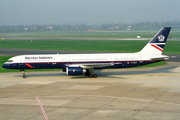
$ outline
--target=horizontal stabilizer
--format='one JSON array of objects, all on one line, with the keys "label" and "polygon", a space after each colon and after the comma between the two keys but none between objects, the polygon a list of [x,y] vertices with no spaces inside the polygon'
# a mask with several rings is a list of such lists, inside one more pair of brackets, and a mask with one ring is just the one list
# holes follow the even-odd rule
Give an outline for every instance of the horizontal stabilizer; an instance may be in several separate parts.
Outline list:
[{"label": "horizontal stabilizer", "polygon": [[165,56],[161,57],[151,58],[151,60],[168,60],[169,58],[169,56]]}]

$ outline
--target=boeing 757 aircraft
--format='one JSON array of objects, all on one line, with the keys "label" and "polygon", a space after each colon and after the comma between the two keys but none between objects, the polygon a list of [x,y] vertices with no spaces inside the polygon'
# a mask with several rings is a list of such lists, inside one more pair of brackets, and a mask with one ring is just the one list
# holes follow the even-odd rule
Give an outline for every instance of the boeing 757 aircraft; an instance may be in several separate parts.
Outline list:
[{"label": "boeing 757 aircraft", "polygon": [[82,75],[83,73],[87,76],[91,78],[96,78],[97,76],[94,72],[95,69],[116,68],[124,68],[131,67],[140,66],[165,60],[169,58],[168,56],[164,55],[162,55],[163,50],[170,31],[172,27],[163,27],[145,46],[141,51],[134,53],[114,53],[92,54],[55,54],[33,55],[21,55],[10,58],[7,62],[4,63],[2,67],[8,69],[20,69],[22,72],[23,78],[26,78],[25,72],[25,69],[43,69],[58,68],[62,69],[62,71],[67,73],[67,75]]}]

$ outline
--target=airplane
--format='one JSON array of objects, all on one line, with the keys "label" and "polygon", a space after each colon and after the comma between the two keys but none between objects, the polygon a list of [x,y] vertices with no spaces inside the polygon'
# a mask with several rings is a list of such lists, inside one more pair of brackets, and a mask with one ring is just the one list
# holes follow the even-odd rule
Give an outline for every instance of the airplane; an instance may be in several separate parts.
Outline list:
[{"label": "airplane", "polygon": [[90,78],[97,78],[97,74],[94,74],[94,70],[98,69],[113,68],[124,68],[140,66],[157,62],[163,61],[169,59],[169,56],[163,55],[162,54],[165,45],[170,31],[172,27],[163,27],[144,47],[143,49],[138,52],[132,53],[112,53],[90,54],[58,54],[30,55],[21,55],[10,58],[9,60],[2,65],[3,68],[10,69],[18,69],[23,72],[22,73],[22,77],[26,79],[25,70],[28,69],[50,69],[55,68],[55,69],[59,68],[68,75],[74,76],[75,75],[80,75],[84,74]]}]

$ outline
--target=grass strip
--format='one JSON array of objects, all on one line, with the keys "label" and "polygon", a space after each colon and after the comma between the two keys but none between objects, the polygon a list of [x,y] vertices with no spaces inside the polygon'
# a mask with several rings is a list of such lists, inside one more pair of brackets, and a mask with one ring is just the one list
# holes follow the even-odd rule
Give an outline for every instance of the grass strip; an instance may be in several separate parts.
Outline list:
[{"label": "grass strip", "polygon": [[[58,50],[77,51],[90,51],[109,52],[137,52],[141,50],[147,43],[149,41],[143,40],[31,40],[1,40],[0,43],[0,48],[13,49],[27,49],[46,50]],[[166,45],[164,49],[163,53],[180,54],[180,41],[167,41]]]}]

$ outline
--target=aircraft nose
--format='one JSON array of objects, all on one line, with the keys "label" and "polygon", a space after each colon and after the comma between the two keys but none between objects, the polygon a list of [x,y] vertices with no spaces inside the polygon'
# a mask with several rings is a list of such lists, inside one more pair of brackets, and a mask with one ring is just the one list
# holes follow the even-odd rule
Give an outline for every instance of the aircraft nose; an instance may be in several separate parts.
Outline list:
[{"label": "aircraft nose", "polygon": [[3,64],[2,67],[4,68],[8,68],[9,65],[7,64]]}]

